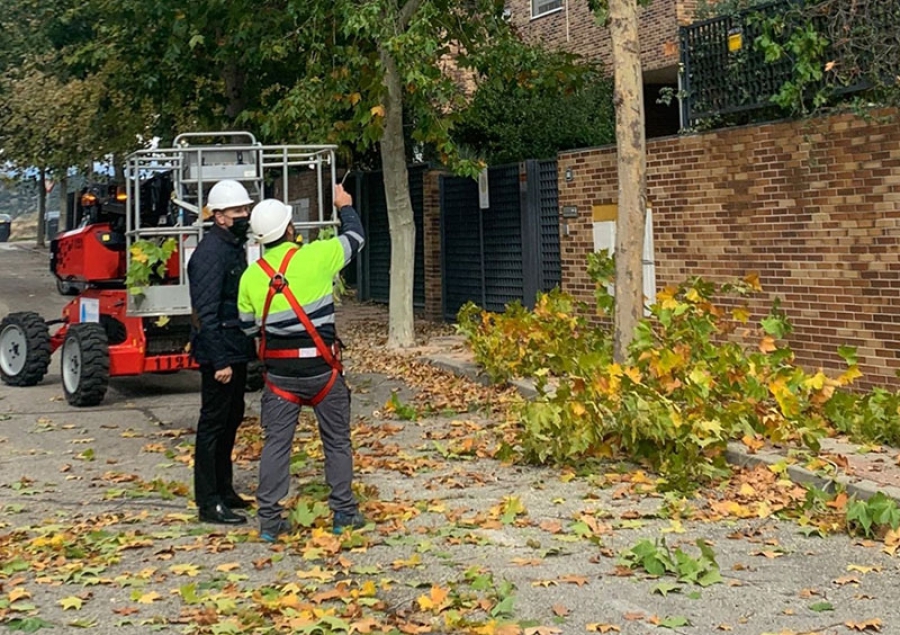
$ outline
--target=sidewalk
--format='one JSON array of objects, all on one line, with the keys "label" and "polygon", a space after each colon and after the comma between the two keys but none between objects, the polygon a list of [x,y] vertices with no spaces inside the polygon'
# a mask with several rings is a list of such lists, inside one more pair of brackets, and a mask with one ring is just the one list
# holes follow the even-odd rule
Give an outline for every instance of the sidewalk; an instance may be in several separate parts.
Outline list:
[{"label": "sidewalk", "polygon": [[[730,443],[727,454],[727,461],[735,466],[750,467],[787,462],[787,473],[796,483],[811,483],[822,489],[832,491],[836,487],[843,487],[849,496],[866,499],[880,491],[900,503],[900,449],[883,446],[865,446],[852,443],[845,437],[823,439],[818,456],[805,460],[797,456],[791,447],[776,448],[770,445],[754,452],[738,441]],[[436,366],[487,385],[489,381],[480,371],[462,337],[438,333],[429,339],[419,352],[423,359]],[[515,380],[511,383],[524,398],[534,398],[538,394],[530,380]]]}]

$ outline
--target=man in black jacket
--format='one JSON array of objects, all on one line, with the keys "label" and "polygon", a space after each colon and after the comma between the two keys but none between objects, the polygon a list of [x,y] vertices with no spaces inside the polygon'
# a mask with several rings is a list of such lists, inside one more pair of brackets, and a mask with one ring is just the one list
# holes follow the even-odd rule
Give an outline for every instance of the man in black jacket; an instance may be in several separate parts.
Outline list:
[{"label": "man in black jacket", "polygon": [[247,518],[231,510],[249,507],[250,503],[237,494],[233,486],[232,453],[238,428],[244,416],[244,393],[248,362],[256,355],[253,340],[242,332],[238,318],[237,301],[240,277],[247,266],[245,244],[249,227],[249,212],[252,201],[243,185],[236,181],[224,180],[215,184],[208,194],[207,207],[213,214],[214,225],[203,237],[187,264],[194,321],[191,352],[201,367],[201,408],[197,429],[194,459],[194,491],[201,521],[220,524],[242,524]]}]

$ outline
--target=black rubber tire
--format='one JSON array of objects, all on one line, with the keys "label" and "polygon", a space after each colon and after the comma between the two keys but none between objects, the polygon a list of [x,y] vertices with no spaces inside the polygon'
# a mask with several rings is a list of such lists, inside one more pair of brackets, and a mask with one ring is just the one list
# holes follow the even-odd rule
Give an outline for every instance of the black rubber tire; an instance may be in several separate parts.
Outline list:
[{"label": "black rubber tire", "polygon": [[79,288],[74,284],[70,282],[62,280],[57,277],[56,283],[57,289],[59,294],[66,296],[77,296],[80,292]]},{"label": "black rubber tire", "polygon": [[[51,355],[50,339],[48,326],[38,313],[31,312],[16,312],[8,315],[0,321],[0,342],[6,333],[9,337],[14,332],[18,332],[24,340],[26,350],[24,352],[25,358],[23,363],[15,363],[17,367],[21,364],[21,368],[14,372],[8,372],[10,364],[0,361],[0,378],[6,385],[21,387],[36,385],[43,379],[49,367]],[[13,355],[19,356],[23,353],[20,348],[16,346],[16,350],[0,351],[0,356]]]},{"label": "black rubber tire", "polygon": [[245,392],[256,392],[262,389],[265,385],[264,368],[263,364],[258,359],[248,362],[245,386]]},{"label": "black rubber tire", "polygon": [[[61,353],[61,371],[65,396],[69,404],[78,407],[88,407],[98,405],[103,399],[108,388],[109,372],[109,351],[107,335],[102,325],[95,323],[77,323],[69,326]],[[77,352],[78,356],[76,361],[72,357]]]}]

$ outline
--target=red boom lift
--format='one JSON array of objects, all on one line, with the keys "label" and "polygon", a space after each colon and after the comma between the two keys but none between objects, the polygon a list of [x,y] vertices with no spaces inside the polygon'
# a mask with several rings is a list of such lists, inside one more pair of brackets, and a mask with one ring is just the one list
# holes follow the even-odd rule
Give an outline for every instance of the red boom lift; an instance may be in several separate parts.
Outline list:
[{"label": "red boom lift", "polygon": [[[317,200],[297,199],[294,203],[294,223],[298,230],[336,226],[336,214],[325,217],[325,183],[336,183],[335,146],[262,145],[248,132],[208,132],[179,134],[171,148],[138,151],[126,158],[125,188],[87,191],[80,202],[88,213],[87,225],[59,235],[51,244],[51,269],[61,284],[60,292],[83,289],[63,310],[61,319],[46,321],[36,312],[15,312],[0,320],[0,380],[13,387],[39,384],[47,372],[52,354],[61,347],[61,376],[66,399],[73,406],[95,406],[104,399],[110,378],[197,368],[189,350],[191,312],[186,264],[209,223],[204,221],[202,211],[209,188],[222,178],[241,181],[256,200],[264,198],[264,185],[280,180],[281,200],[290,205],[289,176],[299,173],[310,179],[311,169],[317,184]],[[171,238],[177,246],[163,268],[165,272],[140,289],[126,289],[125,278],[131,262],[147,244],[160,245]],[[259,257],[259,245],[248,244],[248,260]]]}]

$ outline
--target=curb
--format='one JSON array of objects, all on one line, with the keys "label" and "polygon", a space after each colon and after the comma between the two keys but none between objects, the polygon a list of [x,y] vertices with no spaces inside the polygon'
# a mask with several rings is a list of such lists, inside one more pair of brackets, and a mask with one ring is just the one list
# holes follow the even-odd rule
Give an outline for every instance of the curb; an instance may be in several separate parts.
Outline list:
[{"label": "curb", "polygon": [[[852,477],[842,474],[838,474],[830,477],[819,474],[798,465],[787,464],[786,471],[792,481],[799,484],[810,484],[827,492],[833,493],[839,486],[849,495],[865,501],[880,492],[886,496],[900,503],[900,488],[892,486],[879,484],[871,480]],[[744,450],[742,444],[735,442],[730,442],[726,451],[726,459],[728,463],[741,467],[772,466],[785,462],[785,456],[770,452],[751,454]]]},{"label": "curb", "polygon": [[[900,488],[887,485],[882,485],[870,480],[852,477],[842,474],[838,474],[831,477],[821,475],[798,465],[787,464],[786,472],[791,481],[800,484],[809,484],[828,492],[833,492],[840,487],[850,496],[854,496],[858,499],[867,500],[879,492],[900,503]],[[737,442],[732,442],[728,444],[725,456],[728,463],[737,467],[755,467],[760,466],[771,467],[786,462],[786,457],[774,452],[749,453],[743,445]],[[482,385],[488,386],[492,384],[477,364],[440,355],[422,357],[421,360],[441,369],[470,379]],[[531,381],[519,379],[510,382],[525,399],[537,398],[538,394]]]}]

